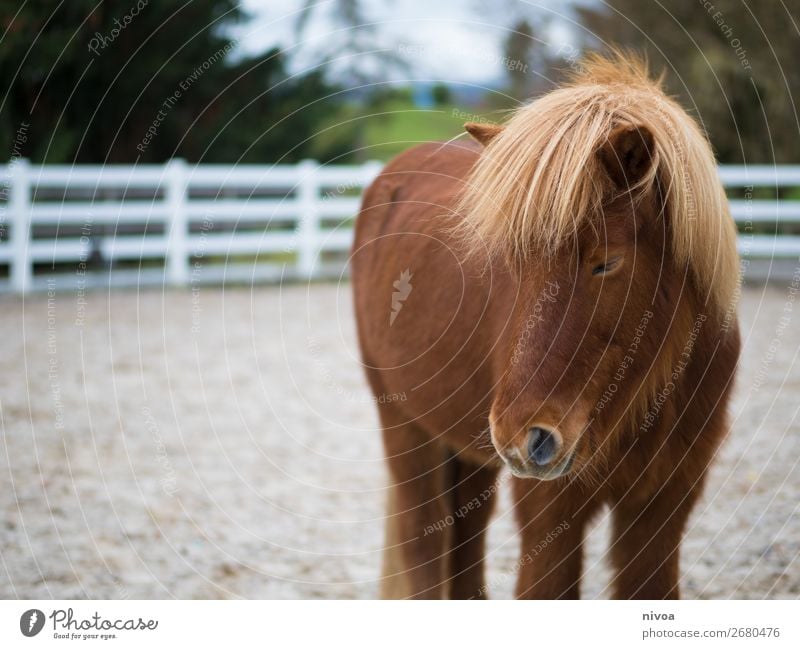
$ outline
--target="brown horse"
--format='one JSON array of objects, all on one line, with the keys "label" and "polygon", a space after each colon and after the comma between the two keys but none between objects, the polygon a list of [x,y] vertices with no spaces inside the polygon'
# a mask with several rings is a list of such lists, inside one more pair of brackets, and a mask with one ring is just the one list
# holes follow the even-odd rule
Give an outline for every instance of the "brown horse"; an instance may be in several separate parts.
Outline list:
[{"label": "brown horse", "polygon": [[383,583],[384,597],[477,598],[488,594],[484,574],[485,536],[502,465],[509,466],[521,546],[516,593],[519,598],[578,598],[582,569],[582,545],[587,521],[607,504],[614,522],[610,553],[616,598],[676,598],[679,593],[679,548],[689,515],[701,493],[705,474],[726,431],[726,412],[741,343],[734,311],[740,281],[735,232],[709,143],[694,121],[649,78],[644,64],[631,56],[590,57],[571,82],[519,109],[504,126],[466,124],[478,145],[427,143],[393,159],[365,194],[351,260],[361,350],[368,380],[378,405],[390,478]]}]

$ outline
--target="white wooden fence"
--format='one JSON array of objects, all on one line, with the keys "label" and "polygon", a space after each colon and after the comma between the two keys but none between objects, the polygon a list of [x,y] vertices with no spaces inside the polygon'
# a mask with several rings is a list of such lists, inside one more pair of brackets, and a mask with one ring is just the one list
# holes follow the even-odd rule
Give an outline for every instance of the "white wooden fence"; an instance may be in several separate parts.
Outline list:
[{"label": "white wooden fence", "polygon": [[[247,165],[190,165],[178,159],[164,165],[36,166],[17,158],[0,171],[0,291],[24,292],[57,286],[170,284],[179,286],[220,282],[248,282],[285,277],[309,279],[343,273],[352,236],[352,219],[357,212],[360,192],[379,172],[381,163],[373,162],[358,166],[321,166],[310,160],[292,166]],[[800,187],[800,165],[796,166],[720,167],[722,182],[737,196],[731,199],[732,213],[740,227],[740,253],[749,259],[760,260],[792,259],[796,266],[800,255],[800,201],[781,198],[787,188]],[[769,188],[774,198],[757,198],[758,188]]]}]

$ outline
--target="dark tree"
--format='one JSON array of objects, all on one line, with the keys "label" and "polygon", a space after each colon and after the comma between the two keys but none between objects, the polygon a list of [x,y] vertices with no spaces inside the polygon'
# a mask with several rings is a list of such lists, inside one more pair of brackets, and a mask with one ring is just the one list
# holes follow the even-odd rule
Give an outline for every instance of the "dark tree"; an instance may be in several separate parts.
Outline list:
[{"label": "dark tree", "polygon": [[452,102],[452,94],[449,87],[444,83],[435,83],[431,89],[431,95],[435,105],[440,106],[446,105]]},{"label": "dark tree", "polygon": [[[231,36],[232,28],[246,20],[236,0],[131,0],[130,4],[76,0],[59,4],[43,0],[29,0],[21,6],[4,2],[0,8],[0,22],[6,32],[0,43],[0,77],[4,86],[0,111],[0,142],[7,158],[16,153],[43,162],[99,162],[162,161],[176,155],[195,161],[255,161],[296,160],[308,154],[315,125],[338,99],[333,88],[316,73],[292,78],[286,73],[284,57],[277,49],[258,57],[241,57]],[[25,132],[25,142],[18,134],[22,126]]]},{"label": "dark tree", "polygon": [[513,24],[505,40],[503,64],[507,74],[509,87],[508,91],[511,96],[518,100],[527,100],[533,89],[533,75],[534,67],[533,54],[536,43],[532,26],[526,19],[522,19]]},{"label": "dark tree", "polygon": [[659,3],[652,0],[607,0],[605,4],[588,6],[578,10],[587,31],[587,45],[601,49],[610,45],[628,46],[646,52],[654,70],[665,70],[667,87],[688,108],[692,109],[708,131],[719,158],[724,162],[797,162],[800,152],[800,67],[796,64],[800,56],[800,7],[797,2],[745,2],[741,0],[716,0],[712,3],[682,2]]}]

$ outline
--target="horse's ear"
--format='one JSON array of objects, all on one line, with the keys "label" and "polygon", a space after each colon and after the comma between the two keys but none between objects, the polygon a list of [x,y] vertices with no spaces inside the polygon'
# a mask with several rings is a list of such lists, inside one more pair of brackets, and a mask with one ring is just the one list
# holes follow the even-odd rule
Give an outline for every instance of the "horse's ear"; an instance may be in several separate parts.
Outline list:
[{"label": "horse's ear", "polygon": [[500,133],[503,129],[503,127],[499,125],[487,123],[482,123],[468,122],[464,124],[465,130],[478,142],[484,146],[488,145],[492,139]]},{"label": "horse's ear", "polygon": [[620,190],[627,190],[641,180],[649,170],[653,163],[654,149],[654,139],[650,130],[643,126],[621,125],[616,127],[610,132],[606,141],[600,149],[598,153],[601,162],[614,183]]}]

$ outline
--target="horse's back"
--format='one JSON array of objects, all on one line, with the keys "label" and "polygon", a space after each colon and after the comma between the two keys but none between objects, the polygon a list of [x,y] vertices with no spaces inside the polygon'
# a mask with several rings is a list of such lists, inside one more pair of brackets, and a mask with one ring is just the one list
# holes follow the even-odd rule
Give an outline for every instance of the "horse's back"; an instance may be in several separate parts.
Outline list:
[{"label": "horse's back", "polygon": [[[451,211],[455,197],[479,153],[473,145],[430,143],[416,146],[400,154],[390,161],[365,192],[359,217],[356,224],[354,249],[358,251],[361,246],[385,234],[398,234],[412,230],[431,233],[440,229],[444,223],[452,221]],[[356,263],[364,257],[353,259]]]}]

